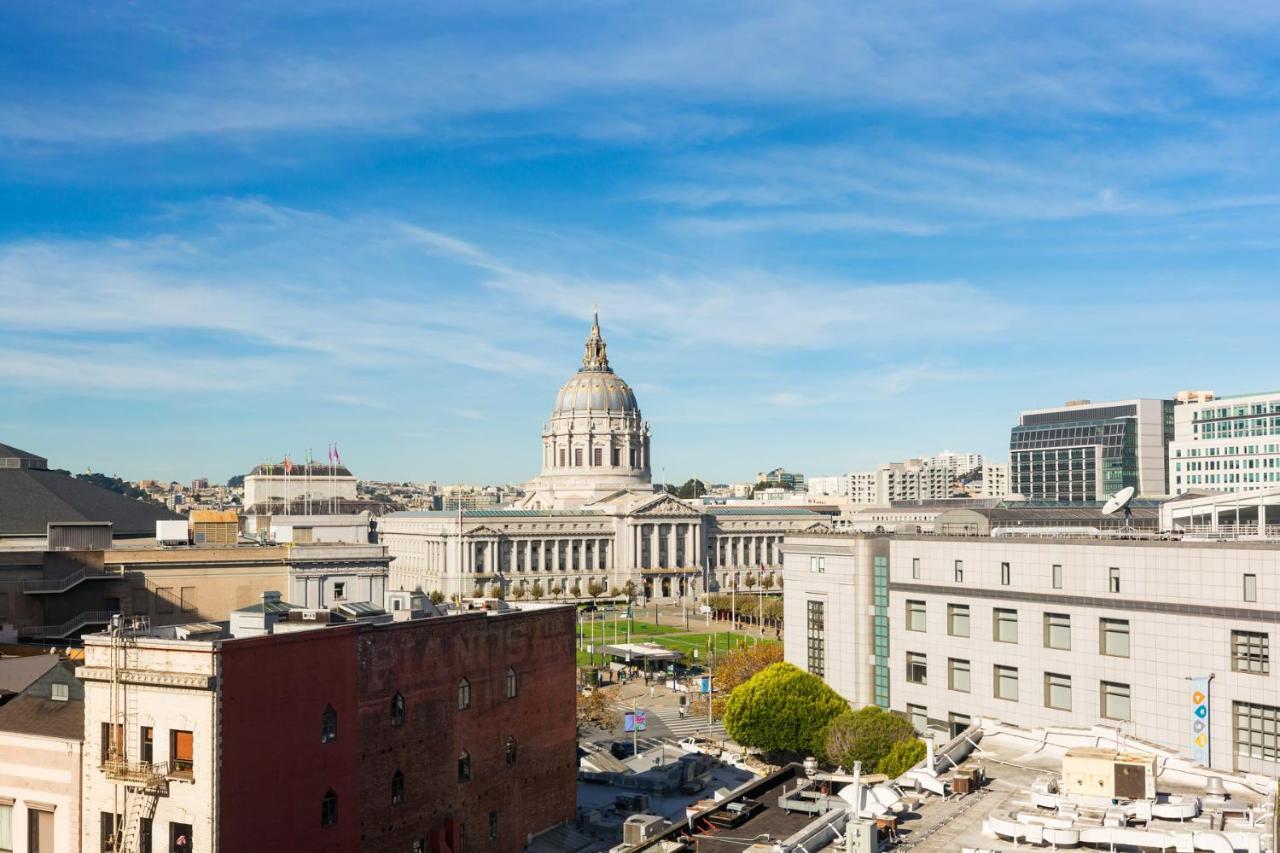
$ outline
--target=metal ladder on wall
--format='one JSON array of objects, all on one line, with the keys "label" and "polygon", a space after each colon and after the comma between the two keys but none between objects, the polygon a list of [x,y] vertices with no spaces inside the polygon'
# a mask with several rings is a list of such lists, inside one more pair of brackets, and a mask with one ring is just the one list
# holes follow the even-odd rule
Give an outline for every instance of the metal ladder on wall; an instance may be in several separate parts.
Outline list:
[{"label": "metal ladder on wall", "polygon": [[121,734],[113,738],[103,770],[124,797],[124,807],[121,819],[116,823],[113,840],[115,853],[139,853],[142,821],[154,817],[160,795],[168,792],[168,765],[128,760],[130,736],[139,738],[136,749],[140,755],[141,748],[137,691],[127,684],[125,673],[129,667],[131,653],[136,664],[138,634],[146,632],[149,626],[145,617],[115,615],[109,626],[111,661],[111,722]]}]

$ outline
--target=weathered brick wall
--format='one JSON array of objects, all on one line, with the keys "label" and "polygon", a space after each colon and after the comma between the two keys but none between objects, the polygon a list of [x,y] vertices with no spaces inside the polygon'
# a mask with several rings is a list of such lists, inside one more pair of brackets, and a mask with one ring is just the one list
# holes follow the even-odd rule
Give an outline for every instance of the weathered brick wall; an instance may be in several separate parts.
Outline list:
[{"label": "weathered brick wall", "polygon": [[[414,840],[425,839],[432,850],[434,838],[451,818],[463,826],[466,850],[519,850],[528,835],[574,817],[576,766],[574,615],[571,607],[493,615],[479,613],[372,628],[361,633],[359,648],[361,759],[361,849],[412,851]],[[404,725],[392,725],[392,699],[398,690],[406,698]],[[405,774],[405,802],[392,803],[392,778],[397,769]],[[471,684],[471,707],[458,710],[458,682],[465,677]],[[457,761],[464,750],[471,758],[471,781],[458,782]],[[516,698],[506,698],[507,668],[516,669],[518,686]],[[517,755],[514,767],[506,762],[506,737],[516,738]],[[489,838],[489,812],[498,812],[497,838]]]}]

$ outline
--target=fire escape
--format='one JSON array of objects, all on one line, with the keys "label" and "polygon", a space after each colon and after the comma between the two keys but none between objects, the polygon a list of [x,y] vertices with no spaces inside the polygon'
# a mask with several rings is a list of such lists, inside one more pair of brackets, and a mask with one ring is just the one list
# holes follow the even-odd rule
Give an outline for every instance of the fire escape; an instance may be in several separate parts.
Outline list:
[{"label": "fire escape", "polygon": [[[139,853],[143,821],[151,819],[155,814],[158,798],[168,794],[168,782],[171,775],[171,762],[141,761],[142,741],[138,726],[137,687],[128,684],[126,676],[131,664],[137,665],[137,637],[148,633],[149,623],[145,617],[126,617],[116,613],[112,618],[108,630],[110,638],[110,736],[100,770],[115,786],[114,813],[118,816],[114,829],[114,853]],[[127,746],[130,732],[138,732],[137,747],[132,755]]]}]

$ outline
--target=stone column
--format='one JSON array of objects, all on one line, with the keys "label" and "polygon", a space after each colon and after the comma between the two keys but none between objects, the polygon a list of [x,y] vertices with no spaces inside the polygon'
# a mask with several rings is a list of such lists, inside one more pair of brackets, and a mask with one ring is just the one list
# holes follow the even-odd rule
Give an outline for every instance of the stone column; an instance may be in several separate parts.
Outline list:
[{"label": "stone column", "polygon": [[650,538],[651,542],[650,547],[650,556],[648,568],[658,568],[660,564],[659,535],[660,524],[656,523],[651,524]]}]

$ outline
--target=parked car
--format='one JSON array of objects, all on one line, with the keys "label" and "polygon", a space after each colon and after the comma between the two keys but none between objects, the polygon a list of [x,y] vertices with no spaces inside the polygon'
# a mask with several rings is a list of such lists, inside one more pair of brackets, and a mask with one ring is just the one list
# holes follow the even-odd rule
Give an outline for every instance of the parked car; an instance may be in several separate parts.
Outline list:
[{"label": "parked car", "polygon": [[633,753],[632,743],[626,741],[614,741],[610,747],[610,753],[616,758],[620,760],[630,757]]}]

